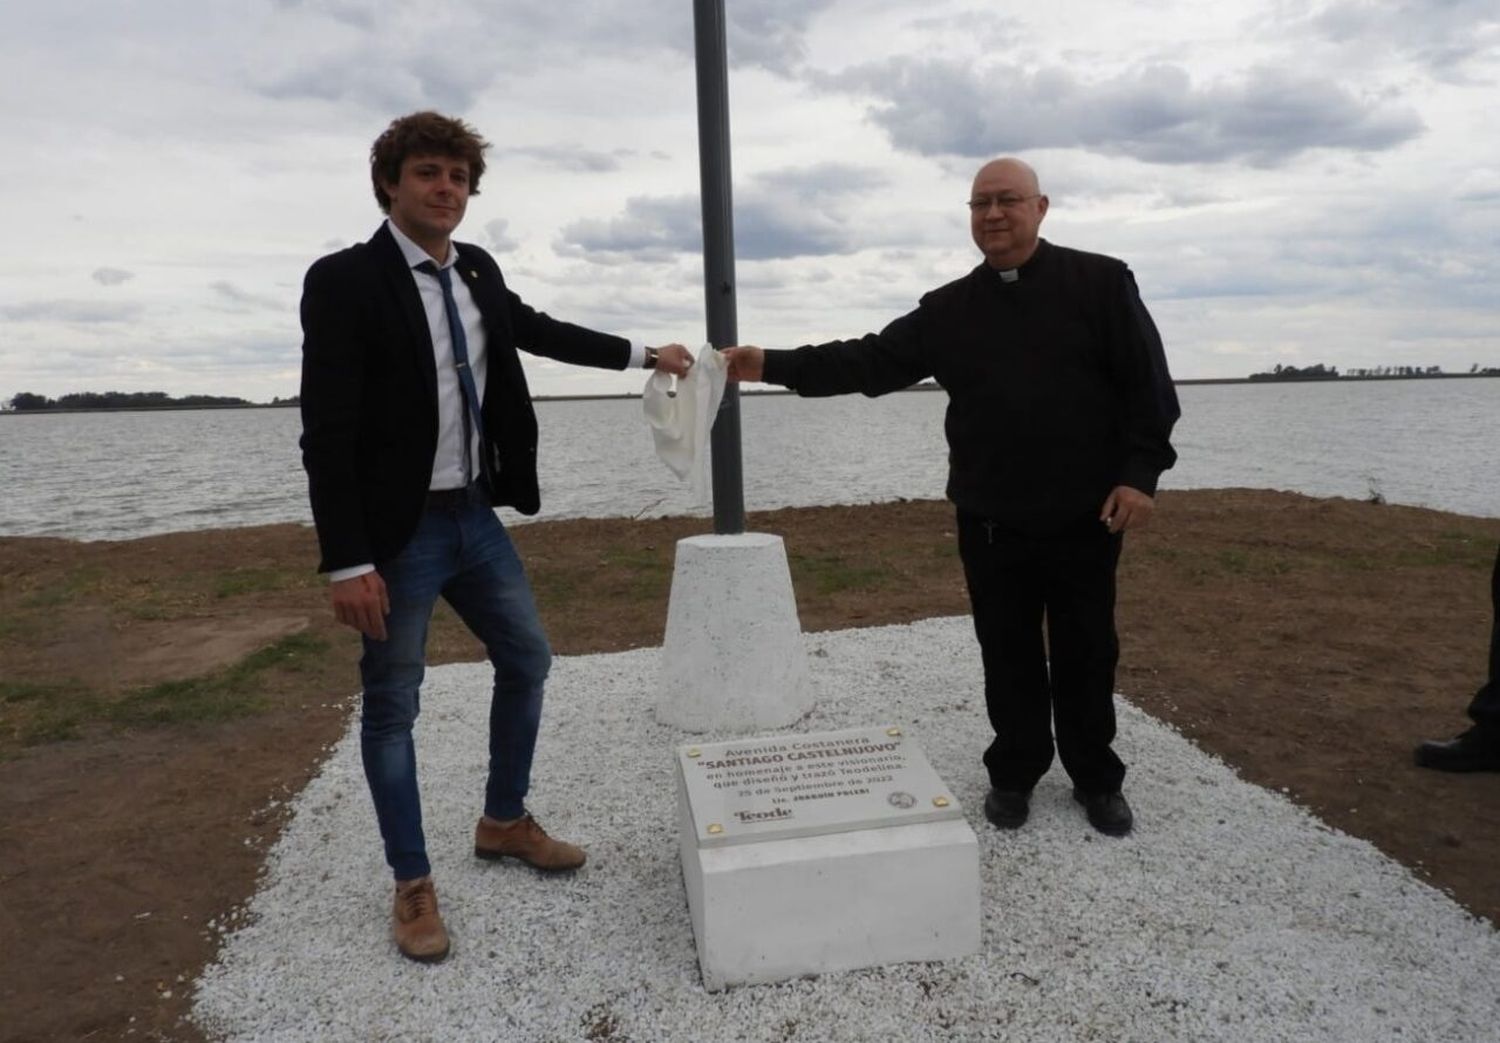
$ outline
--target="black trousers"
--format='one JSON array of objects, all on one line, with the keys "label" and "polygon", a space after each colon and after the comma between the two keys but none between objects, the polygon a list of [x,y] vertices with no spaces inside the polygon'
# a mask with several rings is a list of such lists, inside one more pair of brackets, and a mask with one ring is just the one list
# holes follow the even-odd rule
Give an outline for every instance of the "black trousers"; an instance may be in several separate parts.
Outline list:
[{"label": "black trousers", "polygon": [[1492,616],[1492,629],[1489,650],[1488,679],[1474,697],[1468,709],[1468,713],[1482,733],[1500,743],[1500,548],[1497,548],[1497,555],[1491,578]]},{"label": "black trousers", "polygon": [[1056,728],[1056,751],[1075,786],[1087,793],[1119,790],[1126,768],[1110,747],[1117,733],[1113,693],[1118,644],[1114,623],[1115,575],[1123,539],[1092,517],[1043,537],[1004,529],[994,522],[958,511],[959,543],[984,670],[986,702],[995,737],[983,757],[993,787],[1028,792],[1050,767],[1054,754],[1053,723]]}]

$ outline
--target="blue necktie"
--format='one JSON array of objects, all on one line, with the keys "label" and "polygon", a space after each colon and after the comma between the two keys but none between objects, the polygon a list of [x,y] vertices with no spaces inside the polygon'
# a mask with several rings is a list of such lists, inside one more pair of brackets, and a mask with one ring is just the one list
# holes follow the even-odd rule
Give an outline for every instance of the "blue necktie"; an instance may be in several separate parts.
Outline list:
[{"label": "blue necktie", "polygon": [[469,362],[466,338],[461,317],[453,294],[450,269],[438,267],[433,261],[424,261],[416,269],[437,277],[442,289],[455,366],[464,394],[464,441],[466,477],[472,482],[474,474],[471,458],[471,428],[477,431],[482,443],[484,435],[480,402]]}]

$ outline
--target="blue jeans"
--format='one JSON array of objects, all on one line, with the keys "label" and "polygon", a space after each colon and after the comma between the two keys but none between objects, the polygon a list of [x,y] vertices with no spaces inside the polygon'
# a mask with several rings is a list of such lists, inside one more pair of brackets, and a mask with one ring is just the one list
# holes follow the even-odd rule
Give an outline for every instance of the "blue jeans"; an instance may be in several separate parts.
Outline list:
[{"label": "blue jeans", "polygon": [[551,654],[521,562],[505,529],[489,506],[475,503],[450,509],[426,509],[411,540],[396,557],[378,567],[391,601],[385,642],[366,637],[360,666],[363,689],[361,752],[388,862],[397,880],[413,879],[430,873],[423,832],[412,729],[419,712],[428,625],[437,598],[442,595],[484,645],[495,672],[490,714],[488,778],[483,811],[492,817],[506,819],[522,816]]}]

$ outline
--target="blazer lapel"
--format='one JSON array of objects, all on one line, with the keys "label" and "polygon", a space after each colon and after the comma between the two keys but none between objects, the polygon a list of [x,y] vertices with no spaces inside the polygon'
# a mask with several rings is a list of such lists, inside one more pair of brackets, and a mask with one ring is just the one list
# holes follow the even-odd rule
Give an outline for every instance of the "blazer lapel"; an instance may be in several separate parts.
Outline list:
[{"label": "blazer lapel", "polygon": [[382,224],[370,241],[382,275],[388,285],[392,298],[396,301],[407,328],[415,365],[422,378],[425,391],[430,401],[436,405],[436,367],[434,351],[426,315],[410,269],[400,248],[386,226]]}]

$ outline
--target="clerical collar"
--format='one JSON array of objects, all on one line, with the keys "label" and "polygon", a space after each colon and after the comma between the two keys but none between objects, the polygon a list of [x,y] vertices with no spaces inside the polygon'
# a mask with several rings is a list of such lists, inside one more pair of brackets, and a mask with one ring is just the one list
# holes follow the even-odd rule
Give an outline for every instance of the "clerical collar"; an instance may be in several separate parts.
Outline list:
[{"label": "clerical collar", "polygon": [[1028,276],[1034,275],[1041,259],[1048,248],[1046,240],[1039,240],[1035,249],[1029,258],[1019,267],[1004,269],[989,269],[996,273],[1002,283],[1009,284],[1015,283],[1021,280],[1024,274]]}]

